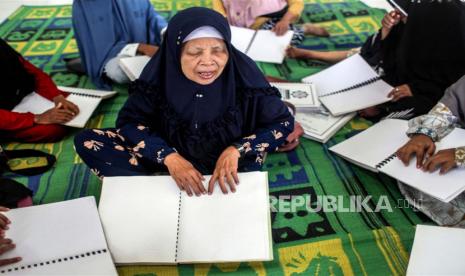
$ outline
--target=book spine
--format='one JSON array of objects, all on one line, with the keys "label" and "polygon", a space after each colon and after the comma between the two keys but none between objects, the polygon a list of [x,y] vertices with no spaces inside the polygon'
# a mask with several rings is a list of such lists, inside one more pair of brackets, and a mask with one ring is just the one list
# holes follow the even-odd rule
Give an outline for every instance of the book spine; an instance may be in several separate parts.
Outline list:
[{"label": "book spine", "polygon": [[55,264],[69,262],[80,259],[91,257],[97,255],[109,253],[107,249],[101,249],[99,250],[98,250],[86,252],[79,254],[58,258],[37,263],[19,265],[14,267],[1,269],[0,274],[4,274],[12,272],[16,272],[30,270],[39,267],[47,266]]},{"label": "book spine", "polygon": [[97,98],[101,98],[101,96],[94,95],[84,94],[86,93],[74,92],[67,92],[67,93],[76,95],[84,97]]},{"label": "book spine", "polygon": [[180,223],[181,208],[182,204],[182,192],[180,192],[179,195],[178,211],[177,228],[175,250],[175,263],[179,262],[178,261],[178,249],[179,241]]},{"label": "book spine", "polygon": [[319,97],[325,97],[343,93],[362,87],[363,87],[376,82],[377,81],[381,79],[379,76],[368,80],[354,85],[347,88],[341,90],[335,91],[328,93],[324,93]]},{"label": "book spine", "polygon": [[245,53],[246,55],[249,51],[254,41],[258,31],[255,31],[254,34],[251,39],[245,51]]},{"label": "book spine", "polygon": [[380,169],[396,158],[396,153],[395,153],[391,155],[379,163],[375,166],[377,168],[375,169]]}]

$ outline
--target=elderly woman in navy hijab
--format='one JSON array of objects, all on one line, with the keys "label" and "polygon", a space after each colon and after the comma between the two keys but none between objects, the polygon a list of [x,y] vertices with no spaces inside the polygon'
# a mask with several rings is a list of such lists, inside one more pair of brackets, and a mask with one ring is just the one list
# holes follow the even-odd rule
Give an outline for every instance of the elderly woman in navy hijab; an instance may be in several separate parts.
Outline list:
[{"label": "elderly woman in navy hijab", "polygon": [[119,114],[115,129],[88,129],[75,137],[75,148],[83,160],[99,177],[110,176],[150,175],[156,172],[168,171],[179,187],[190,195],[207,194],[207,189],[201,184],[205,174],[213,174],[208,186],[208,193],[212,193],[214,185],[218,183],[223,193],[234,192],[239,181],[237,171],[251,171],[261,169],[265,153],[274,151],[283,144],[294,127],[294,120],[288,109],[282,101],[276,88],[270,86],[254,62],[232,46],[230,28],[225,18],[213,10],[196,7],[179,12],[170,22],[161,48],[145,68],[140,78],[131,85],[129,98]]},{"label": "elderly woman in navy hijab", "polygon": [[162,33],[166,30],[167,22],[154,9],[149,0],[73,0],[73,26],[84,70],[89,75],[96,86],[103,89],[111,89],[111,81],[118,83],[129,83],[129,79],[119,66],[119,58],[134,56],[138,54],[152,56],[154,55],[162,41]]}]

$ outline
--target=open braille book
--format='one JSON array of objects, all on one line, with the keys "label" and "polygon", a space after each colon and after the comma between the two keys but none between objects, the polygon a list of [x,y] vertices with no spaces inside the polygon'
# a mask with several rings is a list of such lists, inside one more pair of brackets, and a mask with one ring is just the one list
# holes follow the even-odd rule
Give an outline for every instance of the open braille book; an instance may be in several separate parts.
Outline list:
[{"label": "open braille book", "polygon": [[[116,264],[152,264],[199,263],[253,261],[264,261],[273,259],[267,172],[262,172],[239,173],[240,182],[235,193],[223,194],[217,186],[213,194],[189,197],[186,193],[180,191],[171,176],[105,177],[99,207],[100,215],[111,253]],[[205,186],[210,177],[206,177]]]},{"label": "open braille book", "polygon": [[14,209],[4,213],[11,221],[9,228],[6,232],[6,237],[12,239],[17,246],[12,250],[2,254],[2,259],[17,257],[23,257],[20,262],[0,267],[0,275],[111,275],[116,276],[117,273],[107,246],[94,197],[85,197],[78,199],[29,207]]}]

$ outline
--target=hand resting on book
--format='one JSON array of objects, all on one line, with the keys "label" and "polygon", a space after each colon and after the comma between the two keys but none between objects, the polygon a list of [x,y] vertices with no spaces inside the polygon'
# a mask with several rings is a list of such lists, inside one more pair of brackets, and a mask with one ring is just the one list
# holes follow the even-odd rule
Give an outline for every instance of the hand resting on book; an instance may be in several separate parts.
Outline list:
[{"label": "hand resting on book", "polygon": [[407,166],[408,166],[411,157],[415,156],[417,159],[416,167],[426,172],[433,172],[440,168],[440,174],[444,174],[456,167],[455,153],[455,149],[449,149],[441,150],[435,153],[436,147],[433,140],[429,137],[423,134],[419,134],[412,137],[412,139],[399,149],[396,154],[399,159]]},{"label": "hand resting on book", "polygon": [[[15,248],[15,244],[13,243],[11,239],[6,239],[5,236],[5,230],[8,230],[8,224],[10,224],[11,223],[9,219],[2,213],[0,213],[0,255]],[[15,258],[4,259],[0,259],[0,266],[2,266],[14,263],[21,261],[21,257],[13,257]],[[8,208],[0,206],[0,212],[5,212],[9,210]]]}]

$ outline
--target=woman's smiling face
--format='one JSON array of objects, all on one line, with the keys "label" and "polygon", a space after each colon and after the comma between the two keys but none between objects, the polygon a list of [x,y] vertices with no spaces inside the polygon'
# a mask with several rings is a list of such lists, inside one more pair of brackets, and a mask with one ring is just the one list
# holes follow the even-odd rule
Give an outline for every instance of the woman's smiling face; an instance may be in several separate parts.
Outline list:
[{"label": "woman's smiling face", "polygon": [[213,83],[222,73],[229,58],[229,54],[226,45],[222,39],[214,38],[199,38],[188,41],[184,45],[181,54],[181,67],[184,74],[188,79],[202,85],[207,85]]}]

